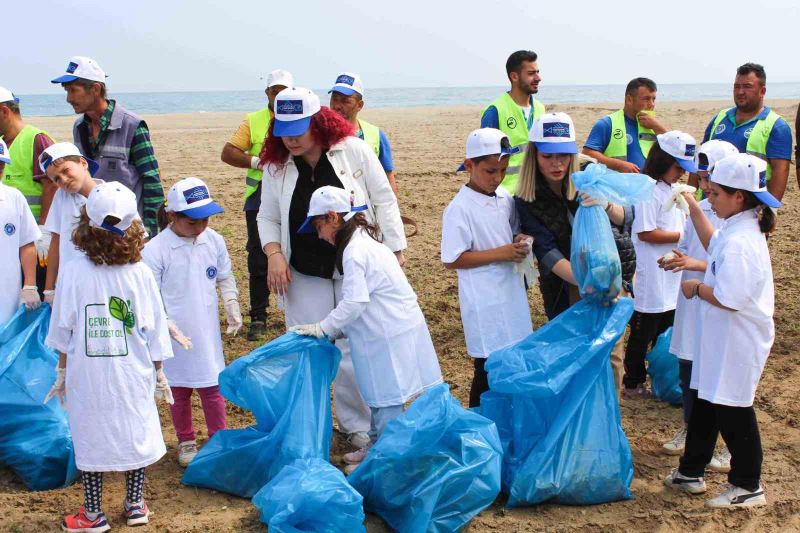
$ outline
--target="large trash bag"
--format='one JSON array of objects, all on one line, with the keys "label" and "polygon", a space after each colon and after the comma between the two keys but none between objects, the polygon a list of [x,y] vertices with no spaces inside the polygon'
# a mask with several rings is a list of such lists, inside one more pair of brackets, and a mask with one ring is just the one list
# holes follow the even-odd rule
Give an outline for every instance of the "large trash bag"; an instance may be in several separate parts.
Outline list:
[{"label": "large trash bag", "polygon": [[503,490],[509,494],[508,507],[514,507],[551,500],[565,504],[594,504],[630,498],[633,469],[630,448],[621,425],[617,395],[610,363],[610,353],[616,341],[623,333],[633,311],[633,302],[625,297],[609,307],[599,306],[582,300],[514,346],[493,352],[486,363],[491,390],[481,396],[480,413],[496,422],[503,448]]},{"label": "large trash bag", "polygon": [[440,384],[430,389],[413,403],[404,414],[390,422],[363,462],[347,479],[363,495],[366,509],[379,515],[395,530],[401,533],[442,532],[458,531],[476,515],[494,501],[500,490],[501,460],[502,450],[495,426],[491,421],[475,412],[467,410],[450,394],[448,385]]},{"label": "large trash bag", "polygon": [[[621,289],[621,265],[608,216],[599,205],[587,207],[580,206],[575,216],[571,240],[570,262],[582,298],[595,303],[607,305],[617,297]],[[597,199],[610,201],[622,205],[631,205],[650,198],[655,183],[649,177],[639,174],[620,174],[600,164],[589,164],[584,171],[577,172],[572,175],[573,184],[581,192],[587,193]]]},{"label": "large trash bag", "polygon": [[682,405],[682,391],[680,386],[679,361],[677,357],[669,351],[672,333],[671,327],[658,336],[656,344],[646,357],[648,367],[647,371],[651,378],[652,391],[656,398],[674,405]]},{"label": "large trash bag", "polygon": [[218,431],[203,447],[187,468],[181,481],[185,484],[205,487],[250,498],[285,466],[296,459],[305,458],[328,459],[332,434],[332,418],[330,402],[330,386],[336,374],[342,353],[329,341],[287,333],[233,362],[219,376],[220,392],[231,402],[254,413],[256,424],[242,429],[229,429]]},{"label": "large trash bag", "polygon": [[73,482],[78,475],[67,414],[56,398],[43,405],[44,399],[55,381],[58,354],[44,344],[49,326],[51,310],[49,305],[45,304],[35,311],[26,311],[22,306],[9,321],[0,327],[0,463],[9,466],[20,478],[27,487],[33,490],[47,490],[65,487]]},{"label": "large trash bag", "polygon": [[268,526],[270,533],[297,533],[304,532],[327,533],[358,533],[366,531],[364,524],[363,498],[347,481],[342,473],[326,461],[319,459],[299,459],[282,468],[278,474],[253,497],[252,502],[260,511],[260,520]]}]

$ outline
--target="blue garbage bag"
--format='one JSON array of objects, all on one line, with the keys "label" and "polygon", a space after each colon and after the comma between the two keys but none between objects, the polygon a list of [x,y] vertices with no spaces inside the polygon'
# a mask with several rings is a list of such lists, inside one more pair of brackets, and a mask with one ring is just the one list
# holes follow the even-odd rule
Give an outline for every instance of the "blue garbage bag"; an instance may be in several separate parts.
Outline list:
[{"label": "blue garbage bag", "polygon": [[604,164],[590,164],[584,170],[572,174],[571,178],[576,189],[597,199],[604,200],[623,206],[631,206],[651,200],[656,181],[644,174],[626,173],[621,173],[608,169]]},{"label": "blue garbage bag", "polygon": [[481,396],[480,413],[496,423],[503,448],[503,490],[509,494],[508,508],[551,500],[565,504],[594,504],[630,498],[633,469],[630,448],[622,427],[609,354],[617,340],[623,333],[633,311],[633,302],[624,298],[606,308],[582,300],[514,346],[493,352],[486,363],[491,390]]},{"label": "blue garbage bag", "polygon": [[220,392],[231,402],[252,412],[257,422],[248,428],[219,430],[203,447],[187,468],[181,481],[185,484],[209,488],[250,498],[285,466],[296,459],[305,458],[328,459],[332,434],[332,416],[330,402],[330,386],[336,374],[342,353],[329,341],[287,333],[233,362],[219,376]]},{"label": "blue garbage bag", "polygon": [[279,473],[253,497],[252,502],[260,511],[260,520],[267,525],[270,533],[299,533],[304,532],[327,533],[365,533],[363,503],[363,498],[347,481],[342,473],[326,461],[319,459],[298,459],[281,469]]},{"label": "blue garbage bag", "polygon": [[647,371],[651,378],[652,391],[656,398],[674,405],[682,405],[682,391],[680,386],[679,361],[677,357],[669,351],[672,333],[672,328],[669,328],[659,336],[655,345],[645,358],[648,363]]},{"label": "blue garbage bag", "polygon": [[78,475],[67,414],[55,397],[45,405],[43,401],[55,381],[58,354],[44,344],[49,326],[51,310],[49,305],[45,304],[35,311],[26,311],[22,306],[10,320],[0,327],[0,463],[9,466],[20,478],[27,487],[33,490],[47,490],[65,487],[73,482]]},{"label": "blue garbage bag", "polygon": [[457,531],[494,501],[500,490],[501,460],[502,450],[495,426],[491,421],[475,412],[464,409],[450,393],[446,383],[432,388],[411,404],[406,412],[390,422],[363,462],[347,479],[363,497],[366,509],[379,515],[395,530],[404,533]]}]

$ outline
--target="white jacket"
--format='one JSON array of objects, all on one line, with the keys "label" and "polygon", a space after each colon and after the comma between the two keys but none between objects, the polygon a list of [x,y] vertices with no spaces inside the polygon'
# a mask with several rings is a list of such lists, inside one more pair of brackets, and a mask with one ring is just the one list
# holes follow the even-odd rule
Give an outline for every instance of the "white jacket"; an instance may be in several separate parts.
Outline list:
[{"label": "white jacket", "polygon": [[[326,155],[345,189],[354,193],[355,205],[367,205],[366,218],[379,226],[385,245],[394,252],[405,249],[407,244],[398,204],[385,173],[374,151],[363,141],[355,137],[349,137],[330,148]],[[263,174],[260,209],[257,217],[258,229],[262,248],[269,242],[278,242],[288,262],[290,256],[289,213],[291,201],[298,177],[298,170],[291,156],[284,166],[268,165]]]}]

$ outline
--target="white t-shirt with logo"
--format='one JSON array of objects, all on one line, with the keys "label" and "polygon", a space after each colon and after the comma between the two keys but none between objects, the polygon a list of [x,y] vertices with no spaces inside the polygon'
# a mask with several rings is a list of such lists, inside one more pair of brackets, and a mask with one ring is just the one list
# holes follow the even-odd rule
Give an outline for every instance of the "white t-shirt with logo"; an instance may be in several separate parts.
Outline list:
[{"label": "white t-shirt with logo", "polygon": [[225,367],[221,336],[217,290],[217,282],[232,277],[232,266],[223,238],[211,228],[207,229],[195,239],[179,237],[168,227],[147,243],[143,252],[143,260],[152,270],[161,293],[168,317],[175,322],[184,334],[191,339],[193,347],[187,351],[174,341],[172,345],[175,357],[164,363],[165,372],[172,386],[201,388],[218,385],[218,375]]},{"label": "white t-shirt with logo", "polygon": [[0,183],[0,240],[0,256],[2,260],[0,271],[0,324],[4,323],[10,319],[19,307],[20,293],[23,281],[19,256],[20,248],[39,239],[41,235],[37,224],[23,195],[16,189]]},{"label": "white t-shirt with logo", "polygon": [[638,233],[659,229],[670,232],[680,232],[683,228],[686,216],[675,206],[665,211],[662,206],[672,197],[672,186],[662,181],[658,181],[653,191],[653,200],[635,205],[634,218],[632,229],[632,239],[636,253],[636,272],[634,282],[634,309],[642,313],[661,313],[675,309],[680,288],[681,274],[665,271],[658,266],[657,260],[677,246],[678,243],[659,244],[647,243],[638,239]]},{"label": "white t-shirt with logo", "polygon": [[[523,339],[533,331],[526,289],[520,275],[515,272],[513,262],[497,262],[475,268],[458,269],[459,302],[468,355],[478,358],[487,358],[493,351],[510,346]],[[488,196],[472,190],[464,185],[444,211],[441,247],[441,260],[445,263],[453,263],[463,252],[489,250],[512,243],[514,235],[520,229],[512,196],[502,188],[498,188],[494,196]]]},{"label": "white t-shirt with logo", "polygon": [[[87,198],[79,193],[71,193],[59,188],[55,194],[44,226],[46,230],[59,235],[59,269],[75,258],[84,254],[75,247],[72,241],[72,233],[78,227],[81,209],[87,202]],[[101,179],[95,179],[96,184],[104,183]]]},{"label": "white t-shirt with logo", "polygon": [[125,471],[145,467],[155,462],[166,453],[155,398],[155,371],[153,362],[171,358],[173,354],[167,327],[166,316],[152,272],[143,262],[119,266],[95,265],[84,254],[65,264],[60,271],[59,289],[56,294],[46,345],[67,354],[66,381],[66,405],[74,447],[77,469],[85,471]]},{"label": "white t-shirt with logo", "polygon": [[713,288],[713,295],[726,309],[714,306],[704,300],[700,302],[700,332],[697,350],[692,369],[691,388],[698,390],[698,397],[716,404],[741,407],[752,406],[756,389],[774,340],[774,285],[770,257],[765,236],[760,232],[756,210],[748,210],[727,219],[721,229],[715,232],[709,246],[709,263],[703,283]]}]

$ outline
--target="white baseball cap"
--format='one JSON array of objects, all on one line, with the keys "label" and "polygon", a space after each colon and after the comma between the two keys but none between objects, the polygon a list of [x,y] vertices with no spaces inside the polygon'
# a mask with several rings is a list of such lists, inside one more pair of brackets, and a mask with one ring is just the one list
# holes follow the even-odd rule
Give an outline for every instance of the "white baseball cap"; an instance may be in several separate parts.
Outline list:
[{"label": "white baseball cap", "polygon": [[349,96],[355,93],[360,94],[363,98],[364,94],[363,85],[360,76],[357,74],[348,72],[344,72],[337,76],[335,83],[328,93],[337,92]]},{"label": "white baseball cap", "polygon": [[775,208],[781,207],[781,202],[768,192],[766,185],[766,175],[767,163],[758,157],[743,153],[739,153],[727,157],[717,162],[709,178],[712,182],[734,188],[752,192],[758,200],[770,207]]},{"label": "white baseball cap", "polygon": [[19,98],[14,95],[10,90],[4,87],[0,86],[0,103],[4,103],[9,102],[19,103]]},{"label": "white baseball cap", "polygon": [[293,76],[289,71],[281,69],[277,69],[272,71],[268,74],[266,79],[267,83],[267,88],[269,88],[277,85],[287,87],[292,87],[294,84],[294,80]]},{"label": "white baseball cap", "polygon": [[292,87],[283,90],[276,96],[274,104],[274,120],[273,134],[277,137],[303,135],[308,129],[312,116],[320,111],[320,101],[318,96],[309,89]]},{"label": "white baseball cap", "polygon": [[[90,193],[87,199],[86,210],[91,226],[104,229],[118,235],[124,235],[126,230],[130,227],[133,221],[140,218],[137,206],[137,199],[134,193],[119,182],[105,182],[97,185]],[[120,220],[115,224],[107,223],[106,219],[109,215]]]},{"label": "white baseball cap", "polygon": [[40,154],[38,162],[41,170],[45,173],[50,165],[57,160],[67,156],[76,156],[81,157],[87,161],[90,174],[93,176],[99,168],[98,163],[91,159],[84,156],[74,144],[67,142],[60,142],[52,145],[47,148]]},{"label": "white baseball cap", "polygon": [[66,70],[66,74],[52,80],[51,83],[68,83],[74,81],[79,78],[100,83],[105,83],[106,78],[106,74],[95,60],[84,56],[72,56],[69,60]]},{"label": "white baseball cap", "polygon": [[[472,159],[484,156],[493,155],[498,155],[498,160],[505,156],[515,154],[520,151],[520,147],[511,147],[506,134],[499,130],[494,128],[481,128],[472,131],[468,136],[466,142],[466,159]],[[465,167],[464,162],[458,167],[457,171],[464,171]]]},{"label": "white baseball cap", "polygon": [[307,217],[298,230],[298,233],[315,233],[312,221],[315,216],[324,215],[331,211],[338,213],[345,213],[344,218],[345,221],[350,220],[356,213],[367,210],[367,205],[357,206],[353,206],[353,195],[345,190],[341,188],[333,186],[324,186],[314,191],[311,197]]},{"label": "white baseball cap", "polygon": [[573,122],[570,116],[562,112],[550,112],[536,119],[531,128],[529,135],[529,140],[534,143],[538,151],[548,154],[577,154],[578,152],[576,141],[575,130]]},{"label": "white baseball cap", "polygon": [[[717,162],[731,155],[739,154],[738,149],[732,143],[717,139],[712,139],[702,144],[697,152],[696,162],[699,171],[711,171]],[[701,164],[701,160],[706,161]],[[700,155],[704,156],[702,159]]]},{"label": "white baseball cap", "polygon": [[11,160],[7,145],[1,137],[0,140],[0,162],[6,164],[10,164]]},{"label": "white baseball cap", "polygon": [[696,141],[691,135],[677,130],[673,130],[657,135],[657,140],[659,147],[673,157],[679,166],[688,172],[696,172],[698,169],[695,161]]},{"label": "white baseball cap", "polygon": [[224,209],[212,199],[210,192],[206,184],[198,178],[194,177],[188,177],[180,180],[173,185],[168,191],[167,196],[166,211],[180,213],[194,219],[204,219],[217,214],[224,212]]}]

